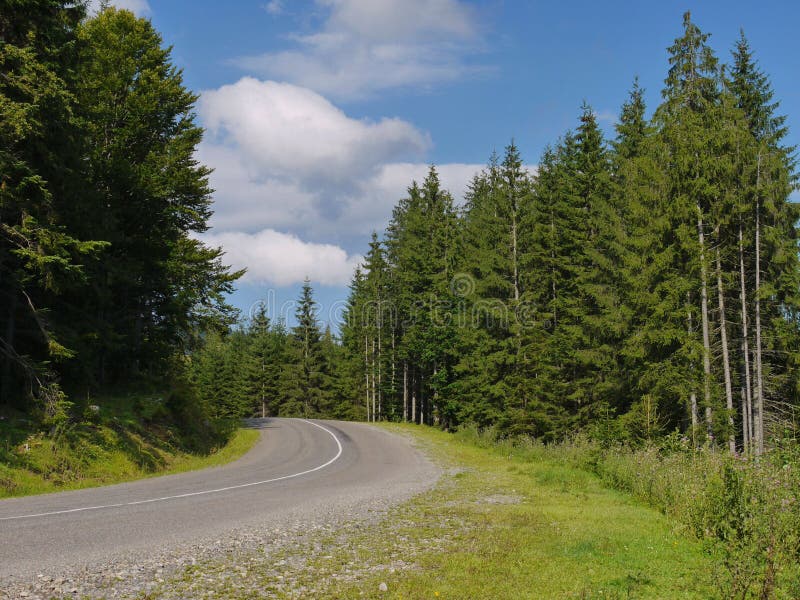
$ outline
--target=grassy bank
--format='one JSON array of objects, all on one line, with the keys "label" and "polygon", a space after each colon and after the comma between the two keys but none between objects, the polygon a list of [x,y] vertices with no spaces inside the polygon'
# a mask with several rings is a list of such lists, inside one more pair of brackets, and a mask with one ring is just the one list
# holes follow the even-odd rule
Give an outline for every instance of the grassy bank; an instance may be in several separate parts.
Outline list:
[{"label": "grassy bank", "polygon": [[657,445],[631,447],[619,444],[606,446],[580,438],[558,444],[544,445],[528,439],[496,439],[491,431],[480,433],[473,429],[460,432],[457,436],[474,445],[529,462],[558,465],[594,474],[604,486],[627,494],[668,516],[676,529],[701,543],[712,570],[715,593],[723,598],[800,598],[800,450],[796,441],[789,440],[775,447],[766,455],[758,458],[733,457],[725,449],[712,446],[692,448],[688,439],[679,435],[669,436]]},{"label": "grassy bank", "polygon": [[490,445],[470,433],[454,436],[431,429],[391,425],[389,429],[414,436],[434,456],[455,470],[433,491],[408,504],[382,525],[383,531],[367,533],[352,545],[366,562],[389,564],[400,559],[413,563],[413,568],[378,573],[356,584],[326,590],[336,597],[383,596],[378,586],[385,582],[392,598],[707,598],[714,594],[709,561],[701,546],[675,530],[669,519],[625,494],[608,488],[596,475],[560,461],[498,445]]},{"label": "grassy bank", "polygon": [[107,396],[92,399],[81,416],[67,421],[50,431],[40,431],[20,413],[6,412],[0,417],[0,498],[54,492],[117,483],[157,475],[169,474],[219,465],[234,460],[249,450],[258,438],[258,431],[237,428],[236,423],[199,423],[188,425],[180,423],[170,409],[169,402],[157,395],[136,393]]},{"label": "grassy bank", "polygon": [[716,585],[722,597],[741,598],[800,598],[800,456],[796,440],[775,447],[766,455],[758,458],[732,457],[723,449],[711,447],[692,449],[687,440],[667,439],[659,446],[634,449],[625,447],[602,448],[585,442],[532,448],[528,452],[589,470],[597,474],[606,485],[626,492],[663,512],[690,535],[701,541],[713,562]]}]

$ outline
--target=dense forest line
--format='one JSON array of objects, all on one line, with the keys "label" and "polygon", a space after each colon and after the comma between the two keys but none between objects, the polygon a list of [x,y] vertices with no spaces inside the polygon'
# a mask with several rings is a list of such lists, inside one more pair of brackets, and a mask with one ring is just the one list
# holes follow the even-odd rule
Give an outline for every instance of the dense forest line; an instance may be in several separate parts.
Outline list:
[{"label": "dense forest line", "polygon": [[[307,284],[293,333],[267,323],[263,314],[229,340],[234,355],[250,344],[250,362],[263,356],[268,338],[297,345],[291,360],[273,345],[274,364],[293,364],[308,401],[303,405],[274,372],[253,387],[253,371],[245,378],[246,398],[267,397],[272,414],[325,414],[428,423],[450,428],[466,423],[495,427],[505,435],[526,434],[548,441],[582,429],[599,438],[639,442],[680,430],[697,446],[712,441],[732,450],[761,453],[771,440],[795,431],[798,394],[798,207],[789,200],[796,183],[794,149],[783,144],[787,131],[767,77],[760,69],[743,34],[733,50],[731,64],[722,65],[708,44],[708,37],[686,15],[682,34],[669,49],[669,67],[660,104],[648,118],[642,89],[635,83],[620,113],[614,140],[605,140],[591,106],[582,106],[576,127],[544,152],[534,173],[527,169],[513,141],[472,180],[463,208],[440,184],[435,167],[401,199],[383,236],[374,236],[361,269],[354,275],[339,348],[314,320]],[[203,360],[221,360],[223,352],[214,344]]]},{"label": "dense forest line", "polygon": [[98,390],[149,383],[160,387],[167,380],[185,379],[185,359],[208,331],[227,329],[235,320],[235,312],[223,299],[240,273],[232,273],[221,261],[221,250],[204,246],[195,235],[207,229],[212,191],[207,183],[210,171],[193,157],[203,134],[193,115],[197,96],[184,87],[181,73],[151,22],[110,6],[88,19],[84,4],[54,0],[19,0],[4,4],[0,16],[0,409],[20,411],[48,427],[75,415]]},{"label": "dense forest line", "polygon": [[224,299],[239,275],[225,266],[221,251],[196,241],[212,214],[208,169],[193,158],[203,132],[194,121],[195,100],[150,21],[110,7],[87,19],[84,6],[53,0],[26,0],[0,17],[0,124],[0,296],[0,403],[50,423],[70,417],[70,404],[106,388],[140,382],[167,382],[208,415],[225,418],[255,414],[316,415],[375,420],[402,420],[454,428],[467,423],[551,441],[582,429],[599,438],[637,442],[680,430],[697,446],[712,440],[733,450],[760,453],[774,440],[794,431],[798,398],[798,207],[789,200],[796,183],[794,149],[785,145],[786,127],[769,83],[742,33],[729,65],[722,65],[687,13],[682,34],[671,47],[662,100],[649,117],[637,82],[620,112],[614,139],[606,141],[590,106],[581,107],[576,126],[542,154],[534,171],[528,169],[513,141],[473,178],[462,206],[440,184],[435,167],[398,202],[385,233],[373,236],[362,267],[355,273],[345,317],[338,331],[321,327],[309,282],[305,283],[292,329],[260,310],[244,325]]}]

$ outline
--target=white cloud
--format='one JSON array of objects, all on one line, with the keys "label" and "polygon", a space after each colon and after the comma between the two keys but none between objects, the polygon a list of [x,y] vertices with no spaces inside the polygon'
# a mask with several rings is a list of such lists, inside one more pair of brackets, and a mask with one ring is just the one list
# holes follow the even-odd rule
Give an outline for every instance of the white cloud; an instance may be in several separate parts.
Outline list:
[{"label": "white cloud", "polygon": [[[151,13],[151,9],[148,0],[110,0],[108,4],[117,8],[129,10],[138,16],[142,16]],[[102,0],[89,0],[87,7],[87,11],[89,15],[95,14],[100,8],[102,4]]]},{"label": "white cloud", "polygon": [[385,188],[386,164],[413,164],[404,159],[422,157],[430,146],[429,136],[400,118],[370,121],[351,118],[324,98],[310,90],[289,84],[243,78],[239,82],[202,93],[197,112],[208,134],[198,150],[198,160],[215,169],[210,182],[216,190],[214,228],[221,230],[258,231],[265,228],[298,230],[318,234],[334,231],[345,234],[377,225],[390,214],[392,206],[410,180],[393,189],[391,197],[378,199],[378,192]]},{"label": "white cloud", "polygon": [[196,156],[200,162],[214,169],[211,178],[211,185],[216,191],[212,222],[215,229],[228,230],[257,231],[266,227],[284,229],[314,222],[318,218],[317,203],[317,194],[305,190],[296,182],[272,178],[246,166],[249,160],[241,148],[220,146],[202,143]]},{"label": "white cloud", "polygon": [[327,19],[318,32],[307,35],[296,35],[291,38],[299,45],[297,49],[239,58],[234,61],[240,68],[271,78],[293,82],[336,98],[359,98],[383,89],[417,86],[427,87],[456,79],[475,70],[464,63],[463,56],[474,51],[480,41],[475,16],[470,8],[458,0],[317,0],[317,4],[329,12]]},{"label": "white cloud", "polygon": [[[203,147],[197,158],[215,170],[210,179],[215,190],[214,215],[211,222],[215,230],[255,232],[265,228],[296,231],[314,239],[337,238],[344,239],[367,235],[373,231],[382,231],[391,216],[392,210],[414,180],[422,182],[430,166],[425,163],[388,163],[380,167],[373,175],[363,178],[353,175],[352,190],[336,197],[336,212],[324,205],[331,197],[322,189],[303,189],[300,184],[260,178],[257,172],[251,172],[244,168],[236,150]],[[470,180],[483,166],[476,164],[444,164],[437,167],[443,187],[450,191],[459,203]]]},{"label": "white cloud", "polygon": [[[236,268],[248,268],[243,282],[287,286],[301,282],[306,275],[317,284],[339,286],[348,284],[361,257],[347,250],[360,249],[368,233],[384,229],[398,200],[403,197],[414,179],[421,183],[429,169],[423,158],[431,143],[428,135],[401,119],[362,120],[351,118],[319,94],[291,84],[245,78],[236,83],[202,93],[197,112],[208,135],[198,149],[198,160],[214,169],[210,182],[215,191],[213,231],[200,237],[208,244],[224,248],[227,260]],[[449,164],[437,166],[442,184],[460,201],[471,177],[481,169],[481,165]]]},{"label": "white cloud", "polygon": [[199,116],[210,134],[209,143],[238,149],[245,168],[263,178],[311,185],[346,186],[356,173],[369,174],[386,161],[406,156],[421,155],[430,145],[429,136],[403,120],[386,118],[376,122],[351,118],[320,95],[308,89],[285,83],[262,81],[247,77],[236,83],[202,93],[198,106]]},{"label": "white cloud", "polygon": [[331,286],[346,286],[350,281],[355,268],[362,260],[362,256],[350,255],[340,247],[335,245],[304,242],[295,235],[280,232],[270,229],[251,234],[240,232],[226,232],[218,234],[206,234],[200,237],[207,244],[214,247],[221,246],[225,251],[225,260],[235,268],[247,268],[247,272],[243,278],[243,282],[281,286],[293,285],[303,281],[307,277],[316,284]]}]

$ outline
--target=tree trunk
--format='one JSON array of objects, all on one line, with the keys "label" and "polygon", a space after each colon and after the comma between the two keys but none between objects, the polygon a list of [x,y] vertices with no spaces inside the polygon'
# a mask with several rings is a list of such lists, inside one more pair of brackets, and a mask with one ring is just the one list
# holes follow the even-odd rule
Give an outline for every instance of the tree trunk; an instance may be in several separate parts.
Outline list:
[{"label": "tree trunk", "polygon": [[380,312],[381,309],[380,300],[378,306],[378,331],[377,346],[378,350],[377,361],[377,405],[376,420],[382,419],[382,340],[382,316]]},{"label": "tree trunk", "polygon": [[408,394],[408,363],[404,359],[403,364],[403,421],[407,423],[409,419]]},{"label": "tree trunk", "polygon": [[755,448],[757,456],[764,452],[764,409],[763,386],[762,355],[760,304],[760,178],[761,156],[759,152],[758,158],[756,192],[755,239],[755,316],[756,338],[756,388],[755,401],[756,405],[755,428]]},{"label": "tree trunk", "polygon": [[366,419],[368,423],[370,420],[370,387],[369,364],[369,350],[368,339],[365,335],[365,384],[366,402],[365,401],[366,408]]},{"label": "tree trunk", "polygon": [[411,422],[416,424],[416,407],[417,403],[416,396],[417,391],[416,388],[416,372],[412,378],[412,384],[411,388],[412,392],[411,403]]},{"label": "tree trunk", "polygon": [[395,414],[396,406],[396,360],[395,337],[395,333],[393,329],[391,337],[391,345],[392,349],[391,358],[392,369],[391,378],[391,400],[390,411],[393,420]]},{"label": "tree trunk", "polygon": [[728,343],[726,318],[725,314],[724,293],[719,246],[720,242],[718,238],[718,246],[716,250],[716,268],[717,282],[718,302],[720,314],[719,318],[720,322],[720,332],[722,348],[724,384],[726,396],[726,406],[728,413],[729,434],[728,438],[729,449],[732,455],[736,455],[736,447],[734,421],[733,417],[734,411]]},{"label": "tree trunk", "polygon": [[372,342],[372,407],[372,421],[375,422],[376,420],[376,371],[375,360],[376,356],[375,351],[375,339]]},{"label": "tree trunk", "polygon": [[698,218],[698,231],[700,251],[701,283],[701,312],[703,343],[704,350],[703,355],[704,381],[704,396],[706,423],[708,430],[708,434],[712,436],[713,414],[711,403],[711,386],[710,341],[708,311],[707,276],[707,271],[705,259],[705,245],[701,207],[697,204]]},{"label": "tree trunk", "polygon": [[746,388],[742,385],[741,390],[742,420],[743,442],[743,452],[748,455],[750,451],[750,426],[747,405]]},{"label": "tree trunk", "polygon": [[742,346],[744,377],[744,395],[745,407],[743,411],[743,441],[745,449],[749,452],[753,439],[752,404],[751,369],[750,365],[749,346],[748,314],[746,296],[746,285],[742,226],[740,221],[738,236],[739,241],[740,292],[742,337]]},{"label": "tree trunk", "polygon": [[424,379],[424,375],[420,372],[419,393],[419,400],[420,404],[419,411],[419,420],[420,424],[425,424],[425,408]]},{"label": "tree trunk", "polygon": [[[692,433],[692,442],[693,448],[697,448],[697,432],[699,424],[697,398],[695,391],[693,390],[690,394],[690,410]],[[693,330],[691,306],[690,301],[690,295],[687,291],[687,328],[690,338]],[[694,371],[694,366],[693,364],[689,366],[692,372]]]}]

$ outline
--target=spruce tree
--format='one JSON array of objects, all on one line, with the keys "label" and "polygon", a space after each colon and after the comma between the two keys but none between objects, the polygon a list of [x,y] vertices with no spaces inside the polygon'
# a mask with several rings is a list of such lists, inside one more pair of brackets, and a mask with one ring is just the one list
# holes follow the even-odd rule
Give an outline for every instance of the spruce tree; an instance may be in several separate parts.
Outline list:
[{"label": "spruce tree", "polygon": [[292,328],[288,343],[281,384],[283,388],[284,400],[281,406],[281,414],[288,416],[309,416],[319,414],[327,407],[330,399],[330,382],[322,351],[322,335],[316,313],[316,304],[310,282],[307,278],[304,282],[295,315],[297,324]]}]

